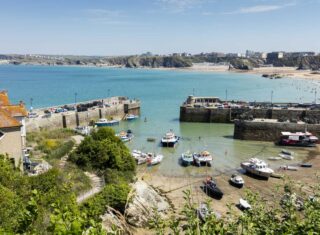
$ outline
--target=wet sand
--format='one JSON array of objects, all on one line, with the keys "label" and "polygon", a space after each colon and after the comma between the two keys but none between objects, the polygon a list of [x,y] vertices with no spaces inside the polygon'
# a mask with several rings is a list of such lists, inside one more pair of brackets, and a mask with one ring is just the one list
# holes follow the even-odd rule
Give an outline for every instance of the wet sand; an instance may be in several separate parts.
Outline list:
[{"label": "wet sand", "polygon": [[[147,171],[139,170],[138,177],[142,179],[155,188],[159,189],[170,201],[175,211],[181,210],[184,203],[183,196],[185,190],[190,190],[191,192],[193,202],[197,204],[207,201],[208,199],[212,201],[211,205],[213,209],[223,215],[227,212],[228,209],[226,205],[231,204],[236,205],[239,201],[240,198],[245,196],[245,191],[248,189],[254,192],[259,192],[262,197],[272,205],[274,198],[280,197],[283,193],[283,186],[286,180],[291,180],[297,184],[301,183],[304,185],[303,190],[310,193],[311,191],[310,186],[318,182],[316,175],[319,171],[320,167],[320,149],[318,145],[317,149],[309,149],[309,157],[303,162],[308,162],[313,164],[313,168],[307,168],[299,167],[298,171],[291,171],[278,169],[274,169],[276,173],[284,174],[284,179],[270,178],[267,180],[258,179],[248,175],[242,174],[245,181],[245,186],[240,189],[230,185],[229,181],[231,173],[221,173],[217,172],[217,176],[214,177],[220,189],[223,191],[224,195],[221,200],[214,199],[206,195],[206,194],[201,188],[204,179],[203,175],[199,176],[190,176],[186,175],[182,177],[167,176],[163,175],[159,172]],[[233,209],[237,210],[236,206],[232,206]],[[290,165],[289,160],[287,165]]]}]

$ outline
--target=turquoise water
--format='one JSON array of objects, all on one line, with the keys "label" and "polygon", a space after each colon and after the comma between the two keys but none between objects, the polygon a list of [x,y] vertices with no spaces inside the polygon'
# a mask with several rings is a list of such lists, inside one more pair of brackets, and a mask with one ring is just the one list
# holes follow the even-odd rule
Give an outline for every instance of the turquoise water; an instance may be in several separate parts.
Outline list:
[{"label": "turquoise water", "polygon": [[[217,96],[225,99],[227,89],[228,99],[259,101],[270,101],[273,90],[273,102],[313,102],[315,98],[314,88],[320,88],[320,83],[315,81],[284,79],[272,80],[256,75],[228,73],[216,73],[200,72],[133,69],[74,67],[22,66],[1,65],[0,70],[0,89],[8,89],[11,100],[17,102],[23,99],[29,106],[31,97],[33,101],[33,107],[43,107],[74,102],[74,93],[77,92],[77,100],[82,101],[111,96],[127,96],[131,98],[139,98],[142,102],[142,119],[132,122],[122,122],[120,126],[116,127],[116,131],[123,129],[132,129],[136,137],[127,146],[132,149],[136,148],[146,151],[155,151],[163,154],[165,158],[162,164],[152,169],[158,172],[169,175],[199,174],[209,171],[223,171],[237,167],[241,161],[259,152],[259,157],[264,158],[276,155],[279,150],[272,143],[232,140],[233,125],[221,124],[191,123],[182,123],[178,121],[180,104],[194,91],[195,95],[204,96]],[[211,169],[206,167],[199,169],[194,167],[184,168],[178,164],[179,155],[188,149],[194,151],[208,149],[214,156],[214,165]],[[160,138],[168,129],[173,129],[175,133],[183,138],[175,149],[164,149],[159,147]],[[150,143],[145,140],[149,137],[157,137],[157,143]],[[298,161],[306,155],[306,151],[300,150],[298,154]],[[142,120],[147,117],[147,123]]]}]

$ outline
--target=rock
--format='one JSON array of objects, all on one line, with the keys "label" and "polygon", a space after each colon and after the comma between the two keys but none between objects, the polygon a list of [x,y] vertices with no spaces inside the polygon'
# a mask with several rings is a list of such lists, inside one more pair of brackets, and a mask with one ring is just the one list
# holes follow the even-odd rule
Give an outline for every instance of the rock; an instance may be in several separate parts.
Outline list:
[{"label": "rock", "polygon": [[102,226],[107,232],[107,234],[114,232],[113,229],[115,226],[117,230],[117,232],[116,234],[132,234],[129,227],[125,220],[124,216],[118,211],[110,207],[108,207],[106,212],[102,217],[101,215],[102,222]]},{"label": "rock", "polygon": [[146,183],[142,181],[137,181],[133,186],[133,192],[129,199],[128,198],[128,203],[125,210],[125,217],[127,222],[132,225],[136,227],[144,227],[148,225],[149,220],[153,217],[154,213],[154,209],[156,209],[160,217],[165,218],[167,213],[170,208],[168,201],[163,197],[154,189]]}]

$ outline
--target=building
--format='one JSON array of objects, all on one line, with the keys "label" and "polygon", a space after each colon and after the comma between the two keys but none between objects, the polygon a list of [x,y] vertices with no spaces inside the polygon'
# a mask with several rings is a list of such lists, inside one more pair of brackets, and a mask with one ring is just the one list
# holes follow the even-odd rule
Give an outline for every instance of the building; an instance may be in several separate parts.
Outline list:
[{"label": "building", "polygon": [[23,103],[21,102],[15,105],[10,103],[8,95],[6,91],[1,91],[0,94],[0,154],[7,154],[11,158],[17,168],[23,169],[23,150],[26,145],[26,135],[25,118],[27,115],[27,111]]},{"label": "building", "polygon": [[284,52],[272,52],[267,54],[267,59],[269,60],[278,59],[282,59],[284,56]]}]

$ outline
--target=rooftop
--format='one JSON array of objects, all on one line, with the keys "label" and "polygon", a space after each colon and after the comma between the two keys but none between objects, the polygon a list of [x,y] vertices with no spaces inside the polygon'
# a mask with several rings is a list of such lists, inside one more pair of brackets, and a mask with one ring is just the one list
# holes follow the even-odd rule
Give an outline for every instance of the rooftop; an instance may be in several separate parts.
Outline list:
[{"label": "rooftop", "polygon": [[21,125],[19,121],[10,115],[10,113],[3,109],[0,109],[0,128],[16,127],[20,127]]}]

